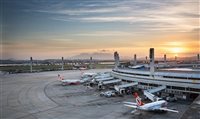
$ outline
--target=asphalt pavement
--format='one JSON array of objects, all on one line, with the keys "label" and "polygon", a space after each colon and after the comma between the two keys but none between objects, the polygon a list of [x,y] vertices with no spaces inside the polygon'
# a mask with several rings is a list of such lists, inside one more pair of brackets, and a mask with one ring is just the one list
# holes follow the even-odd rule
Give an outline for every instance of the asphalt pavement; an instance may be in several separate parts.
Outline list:
[{"label": "asphalt pavement", "polygon": [[60,82],[57,79],[57,75],[59,74],[63,75],[65,79],[80,79],[81,74],[84,72],[98,72],[111,71],[111,69],[94,69],[92,70],[86,70],[82,71],[78,70],[58,71],[35,73],[9,74],[1,74],[1,83],[0,87],[1,91],[0,102],[0,115],[1,119],[133,119],[131,118],[140,119],[173,119],[180,118],[183,114],[188,108],[190,104],[179,102],[169,103],[169,108],[176,109],[180,111],[178,114],[169,112],[165,113],[161,113],[143,112],[139,111],[135,114],[131,114],[132,109],[127,107],[123,106],[122,101],[135,101],[131,94],[123,97],[116,97],[108,98],[99,96],[99,91],[94,88],[94,89],[87,88],[86,86],[80,85],[62,86]]}]

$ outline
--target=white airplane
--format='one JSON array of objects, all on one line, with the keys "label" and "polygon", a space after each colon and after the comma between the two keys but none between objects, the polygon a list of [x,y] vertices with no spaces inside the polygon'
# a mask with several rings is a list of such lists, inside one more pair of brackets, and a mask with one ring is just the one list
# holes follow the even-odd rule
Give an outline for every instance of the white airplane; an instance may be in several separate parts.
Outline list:
[{"label": "white airplane", "polygon": [[58,75],[59,80],[62,82],[62,85],[78,85],[82,83],[83,83],[83,81],[75,79],[70,79],[72,80],[67,79],[63,79],[65,78],[59,74]]},{"label": "white airplane", "polygon": [[84,67],[80,67],[79,70],[87,70],[89,68]]},{"label": "white airplane", "polygon": [[136,69],[145,68],[145,65],[137,65],[133,66],[127,66],[132,69]]},{"label": "white airplane", "polygon": [[132,102],[124,102],[124,105],[135,109],[137,110],[134,110],[130,113],[133,113],[138,110],[151,111],[166,111],[179,113],[178,112],[177,110],[168,109],[167,106],[167,101],[163,100],[161,100],[149,103],[146,104],[142,102],[140,97],[139,97],[137,93],[134,94],[134,95],[136,99],[136,103]]}]

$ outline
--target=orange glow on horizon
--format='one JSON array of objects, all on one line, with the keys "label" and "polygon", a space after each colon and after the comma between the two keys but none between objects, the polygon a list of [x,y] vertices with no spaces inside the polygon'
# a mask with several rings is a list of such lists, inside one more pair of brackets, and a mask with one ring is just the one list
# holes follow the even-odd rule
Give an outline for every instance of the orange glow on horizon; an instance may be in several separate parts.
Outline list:
[{"label": "orange glow on horizon", "polygon": [[[36,57],[41,59],[54,58],[60,57],[63,56],[67,58],[67,57],[71,57],[75,55],[78,55],[82,53],[86,53],[91,54],[96,52],[103,53],[111,54],[111,55],[116,51],[121,55],[119,56],[123,59],[124,58],[129,59],[134,57],[132,56],[136,53],[138,58],[144,58],[149,55],[149,48],[154,48],[155,50],[155,56],[158,57],[162,58],[164,54],[166,54],[168,58],[173,58],[176,56],[181,57],[185,57],[196,56],[197,53],[199,53],[199,41],[190,39],[183,36],[176,37],[176,38],[169,35],[166,36],[162,35],[164,36],[150,37],[149,36],[149,40],[144,39],[140,40],[136,40],[142,38],[134,38],[134,39],[131,37],[124,40],[117,40],[107,41],[105,44],[105,40],[99,40],[92,42],[73,41],[69,39],[61,40],[63,39],[49,40],[48,42],[44,41],[31,41],[33,42],[24,41],[23,44],[20,42],[13,42],[9,44],[5,44],[3,47],[4,51],[2,53],[5,58],[8,57],[8,58],[13,57],[19,57],[19,59],[24,59],[30,56]],[[106,52],[101,52],[102,48]],[[183,39],[184,40],[179,40],[179,39]]]},{"label": "orange glow on horizon", "polygon": [[184,48],[176,47],[172,48],[170,48],[170,50],[171,52],[176,54],[184,52]]}]

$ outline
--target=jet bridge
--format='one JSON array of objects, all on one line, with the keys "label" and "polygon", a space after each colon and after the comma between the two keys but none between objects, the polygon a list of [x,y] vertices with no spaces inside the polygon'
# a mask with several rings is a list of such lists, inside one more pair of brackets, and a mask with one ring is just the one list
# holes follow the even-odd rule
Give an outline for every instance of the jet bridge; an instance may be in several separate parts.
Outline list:
[{"label": "jet bridge", "polygon": [[121,80],[119,79],[115,79],[117,80],[112,80],[100,82],[103,84],[101,85],[105,85],[117,83],[121,82]]},{"label": "jet bridge", "polygon": [[99,74],[100,75],[96,75],[94,78],[94,79],[98,79],[111,77],[111,74]]},{"label": "jet bridge", "polygon": [[121,80],[119,79],[115,79],[117,80],[113,80],[103,81],[98,83],[98,88],[101,89],[102,89],[102,86],[106,85],[117,84],[121,82]]},{"label": "jet bridge", "polygon": [[104,78],[100,78],[95,80],[96,82],[105,81],[111,80],[115,78],[113,77],[108,77]]},{"label": "jet bridge", "polygon": [[123,94],[123,93],[125,90],[125,88],[132,87],[138,85],[138,82],[133,82],[135,83],[130,83],[119,85],[115,85],[114,88],[118,93]]},{"label": "jet bridge", "polygon": [[157,101],[161,99],[162,98],[158,98],[160,97],[154,95],[153,93],[160,92],[162,90],[166,89],[166,86],[160,86],[152,89],[146,90],[144,90],[144,95],[149,99],[152,101]]},{"label": "jet bridge", "polygon": [[167,88],[166,87],[165,85],[161,86],[151,89],[146,90],[150,93],[154,93],[159,92]]}]

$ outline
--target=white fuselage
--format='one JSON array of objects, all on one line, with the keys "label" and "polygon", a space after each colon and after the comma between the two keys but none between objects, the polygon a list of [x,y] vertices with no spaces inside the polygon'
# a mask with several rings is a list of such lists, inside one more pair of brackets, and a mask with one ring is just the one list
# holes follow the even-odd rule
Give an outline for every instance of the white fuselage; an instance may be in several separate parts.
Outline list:
[{"label": "white fuselage", "polygon": [[165,100],[160,100],[162,101],[158,101],[146,104],[143,105],[138,107],[138,109],[142,110],[153,111],[159,110],[161,107],[166,107],[167,103]]},{"label": "white fuselage", "polygon": [[76,85],[81,83],[80,80],[60,80],[62,83],[62,85]]}]

